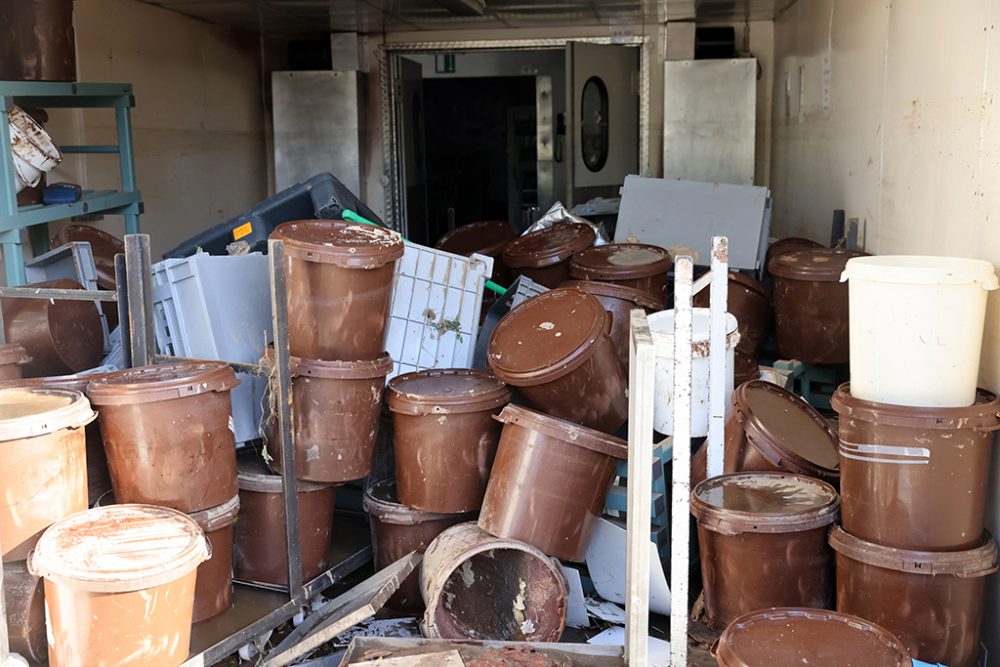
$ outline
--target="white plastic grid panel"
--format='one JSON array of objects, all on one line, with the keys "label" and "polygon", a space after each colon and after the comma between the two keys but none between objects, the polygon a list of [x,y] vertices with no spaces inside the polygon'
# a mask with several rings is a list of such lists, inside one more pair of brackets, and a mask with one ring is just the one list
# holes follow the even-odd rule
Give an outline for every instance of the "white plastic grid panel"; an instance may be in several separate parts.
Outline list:
[{"label": "white plastic grid panel", "polygon": [[407,242],[404,255],[397,263],[391,304],[386,347],[395,363],[390,377],[412,371],[433,368],[471,368],[479,324],[485,281],[492,273],[493,258],[477,254],[465,257]]}]

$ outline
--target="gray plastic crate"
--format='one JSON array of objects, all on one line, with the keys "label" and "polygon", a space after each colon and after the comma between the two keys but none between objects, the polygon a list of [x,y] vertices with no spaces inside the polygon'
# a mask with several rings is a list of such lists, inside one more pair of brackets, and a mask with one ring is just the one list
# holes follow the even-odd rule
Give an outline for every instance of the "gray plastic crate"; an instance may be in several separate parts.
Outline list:
[{"label": "gray plastic crate", "polygon": [[[272,328],[268,263],[265,255],[254,253],[242,256],[216,256],[200,253],[184,258],[167,259],[152,266],[152,293],[155,337],[158,351],[165,355],[248,363],[258,363],[272,337]],[[266,382],[264,378],[239,373],[240,385],[232,391],[233,423],[236,442],[242,443],[259,438]]]},{"label": "gray plastic crate", "polygon": [[[63,279],[74,280],[82,285],[85,290],[98,290],[96,266],[90,242],[71,242],[37,257],[25,266],[25,276],[28,284]],[[100,318],[104,337],[104,354],[110,353],[111,349],[109,326],[100,302],[94,301]]]}]

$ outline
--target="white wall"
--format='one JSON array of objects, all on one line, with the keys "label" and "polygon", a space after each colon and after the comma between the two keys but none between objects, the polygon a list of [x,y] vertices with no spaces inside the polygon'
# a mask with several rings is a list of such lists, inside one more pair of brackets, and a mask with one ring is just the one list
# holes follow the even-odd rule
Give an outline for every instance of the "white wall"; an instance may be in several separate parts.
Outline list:
[{"label": "white wall", "polygon": [[[828,241],[832,209],[839,208],[867,223],[867,249],[872,252],[967,256],[1000,262],[1000,115],[995,99],[1000,92],[1000,0],[965,0],[958,2],[843,0],[800,0],[776,22],[772,174],[776,235],[802,235]],[[1000,293],[991,295],[981,366],[981,384],[994,391],[1000,390]],[[988,580],[988,610],[983,633],[995,663],[1000,653],[1000,576]],[[994,455],[989,529],[1000,534],[1000,456]],[[787,75],[791,94],[784,93]]]},{"label": "white wall", "polygon": [[[76,0],[74,7],[79,81],[133,83],[136,102],[133,117],[137,180],[146,210],[140,221],[143,231],[151,235],[153,258],[206,227],[236,215],[266,196],[266,163],[257,38],[132,0]],[[112,111],[53,111],[48,129],[58,142],[91,144],[116,142]],[[73,180],[93,189],[119,188],[116,158],[109,156],[67,159],[50,181]],[[96,225],[119,235],[123,231],[121,217],[109,217]]]}]

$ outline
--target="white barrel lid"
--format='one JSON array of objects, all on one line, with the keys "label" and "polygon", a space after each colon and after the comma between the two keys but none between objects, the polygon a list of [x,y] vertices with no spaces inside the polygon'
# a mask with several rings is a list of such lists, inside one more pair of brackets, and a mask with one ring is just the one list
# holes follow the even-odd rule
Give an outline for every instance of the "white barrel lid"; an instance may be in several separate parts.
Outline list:
[{"label": "white barrel lid", "polygon": [[80,391],[62,389],[20,388],[0,389],[0,441],[8,441],[39,436],[66,428],[79,428],[91,422],[96,416],[88,400]]},{"label": "white barrel lid", "polygon": [[76,589],[93,592],[114,593],[131,592],[150,588],[171,582],[189,573],[211,556],[210,548],[199,525],[184,513],[164,507],[136,504],[123,504],[91,509],[76,513],[55,523],[43,533],[29,559],[29,568],[33,574]]},{"label": "white barrel lid", "polygon": [[878,282],[908,284],[943,284],[954,285],[978,283],[987,291],[995,290],[1000,286],[993,263],[984,260],[965,258],[934,256],[897,255],[877,255],[850,258],[841,276],[841,282],[856,279]]}]

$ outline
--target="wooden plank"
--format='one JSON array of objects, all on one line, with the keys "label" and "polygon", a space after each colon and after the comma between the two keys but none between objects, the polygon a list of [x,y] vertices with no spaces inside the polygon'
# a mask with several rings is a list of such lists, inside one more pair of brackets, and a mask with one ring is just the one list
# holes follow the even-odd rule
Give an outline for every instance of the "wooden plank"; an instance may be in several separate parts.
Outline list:
[{"label": "wooden plank", "polygon": [[728,276],[728,238],[723,236],[715,236],[712,240],[710,302],[709,407],[709,429],[707,443],[707,477],[711,478],[723,474],[723,451],[725,416],[727,399],[726,392],[726,359]]},{"label": "wooden plank", "polygon": [[653,434],[654,350],[645,312],[635,308],[630,315],[629,436],[627,503],[627,524],[626,575],[627,579],[625,648],[627,664],[641,666],[648,665],[648,648],[650,541],[653,453]]}]

